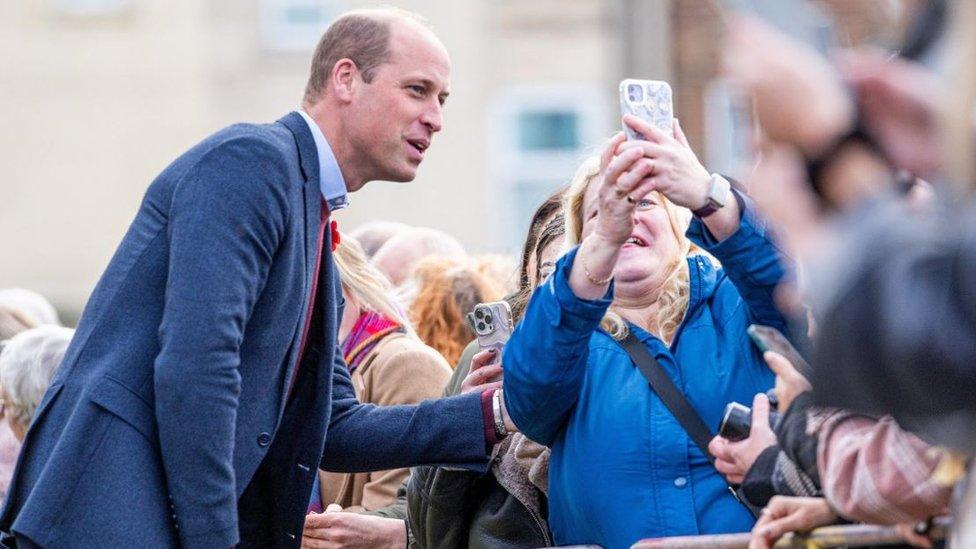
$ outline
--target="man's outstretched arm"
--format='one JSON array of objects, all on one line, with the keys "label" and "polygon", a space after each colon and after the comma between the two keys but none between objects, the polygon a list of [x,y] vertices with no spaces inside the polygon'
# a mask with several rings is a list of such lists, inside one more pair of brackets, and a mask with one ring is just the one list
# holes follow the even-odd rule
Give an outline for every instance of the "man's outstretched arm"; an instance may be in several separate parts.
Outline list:
[{"label": "man's outstretched arm", "polygon": [[482,395],[476,393],[425,401],[417,405],[379,406],[358,403],[341,353],[337,351],[333,366],[332,413],[320,468],[336,472],[360,472],[423,465],[449,466],[483,472],[487,470],[489,445],[486,441],[485,422]]}]

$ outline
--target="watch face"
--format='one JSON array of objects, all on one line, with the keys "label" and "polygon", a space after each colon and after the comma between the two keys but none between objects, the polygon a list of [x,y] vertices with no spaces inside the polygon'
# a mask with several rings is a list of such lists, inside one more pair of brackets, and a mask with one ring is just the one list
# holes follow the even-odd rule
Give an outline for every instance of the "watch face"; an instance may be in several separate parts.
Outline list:
[{"label": "watch face", "polygon": [[730,183],[724,178],[716,174],[712,176],[708,197],[709,204],[715,208],[722,208],[727,202],[730,191]]}]

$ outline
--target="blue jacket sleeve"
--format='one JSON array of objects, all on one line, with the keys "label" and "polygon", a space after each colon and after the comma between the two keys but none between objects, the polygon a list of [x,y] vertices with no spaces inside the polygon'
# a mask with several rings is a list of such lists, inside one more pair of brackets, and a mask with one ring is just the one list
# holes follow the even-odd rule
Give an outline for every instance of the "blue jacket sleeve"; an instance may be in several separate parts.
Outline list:
[{"label": "blue jacket sleeve", "polygon": [[482,472],[487,471],[488,457],[485,436],[485,426],[479,393],[474,393],[425,401],[415,405],[378,406],[358,403],[348,371],[342,359],[341,349],[337,349],[333,365],[332,406],[330,423],[320,468],[335,472],[363,472],[423,465],[450,466]]},{"label": "blue jacket sleeve", "polygon": [[503,358],[505,381],[504,393],[506,406],[513,421],[527,437],[544,445],[551,445],[578,399],[586,370],[590,337],[596,330],[612,299],[612,285],[604,297],[598,300],[584,300],[576,297],[569,286],[569,275],[578,247],[560,259],[553,273],[546,282],[535,290],[523,318],[505,347]]},{"label": "blue jacket sleeve", "polygon": [[240,347],[248,318],[264,284],[277,247],[284,235],[288,206],[280,183],[287,180],[284,161],[275,149],[256,138],[240,137],[220,143],[208,152],[183,177],[173,191],[168,220],[169,270],[159,334],[160,351],[154,362],[155,409],[162,458],[168,486],[180,528],[179,535],[184,547],[232,546],[238,541],[235,481],[233,462],[237,406],[240,392]]},{"label": "blue jacket sleeve", "polygon": [[774,290],[786,278],[788,261],[785,254],[775,245],[764,222],[757,214],[751,198],[739,194],[743,205],[739,229],[721,242],[717,241],[700,219],[694,217],[686,233],[690,240],[719,260],[724,271],[747,304],[750,322],[771,326],[790,336],[788,321],[776,306],[774,299]]}]

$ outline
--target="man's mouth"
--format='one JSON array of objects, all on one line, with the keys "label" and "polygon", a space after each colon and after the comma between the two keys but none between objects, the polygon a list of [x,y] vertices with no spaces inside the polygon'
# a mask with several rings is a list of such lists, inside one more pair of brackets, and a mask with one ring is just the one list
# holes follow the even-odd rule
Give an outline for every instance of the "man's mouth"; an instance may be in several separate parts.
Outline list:
[{"label": "man's mouth", "polygon": [[408,139],[407,141],[410,146],[417,151],[420,156],[423,156],[424,152],[428,148],[430,144],[429,140],[423,139]]}]

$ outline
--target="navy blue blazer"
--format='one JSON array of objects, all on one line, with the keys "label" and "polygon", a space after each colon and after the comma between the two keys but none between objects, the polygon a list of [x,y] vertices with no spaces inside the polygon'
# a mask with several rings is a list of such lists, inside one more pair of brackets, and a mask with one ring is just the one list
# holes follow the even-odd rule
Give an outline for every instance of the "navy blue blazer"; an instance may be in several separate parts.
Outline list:
[{"label": "navy blue blazer", "polygon": [[[336,342],[342,296],[326,230],[315,307],[309,307],[322,204],[316,147],[306,123],[295,111],[272,125],[233,125],[204,140],[169,165],[149,187],[137,215],[88,302],[68,352],[36,414],[23,447],[0,521],[0,529],[47,547],[152,546],[228,547],[234,545],[298,547],[306,508],[317,467],[339,472],[379,470],[429,463],[484,471],[487,460],[480,398],[475,394],[426,402],[416,406],[375,407],[358,403]],[[297,367],[300,341],[309,310],[312,315],[306,353]]]}]

